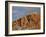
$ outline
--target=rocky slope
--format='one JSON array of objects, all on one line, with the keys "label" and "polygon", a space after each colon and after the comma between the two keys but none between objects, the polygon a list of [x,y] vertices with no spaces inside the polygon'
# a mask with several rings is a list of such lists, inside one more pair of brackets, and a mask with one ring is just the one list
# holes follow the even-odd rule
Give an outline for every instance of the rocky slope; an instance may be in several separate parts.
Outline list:
[{"label": "rocky slope", "polygon": [[27,15],[17,20],[13,21],[12,22],[12,29],[15,30],[23,30],[26,29],[24,30],[28,29],[30,30],[31,29],[40,29],[40,15],[38,14],[30,14],[32,15]]}]

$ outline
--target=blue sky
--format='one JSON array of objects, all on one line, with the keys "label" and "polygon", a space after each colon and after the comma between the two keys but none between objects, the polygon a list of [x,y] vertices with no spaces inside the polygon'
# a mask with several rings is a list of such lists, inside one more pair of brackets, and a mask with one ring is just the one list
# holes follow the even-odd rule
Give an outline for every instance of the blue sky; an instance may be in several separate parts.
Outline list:
[{"label": "blue sky", "polygon": [[[19,7],[13,6],[12,9],[12,20],[15,20],[20,18],[20,17],[25,15],[29,13],[35,12],[39,13],[40,12],[40,8],[38,7],[21,7],[17,6]],[[17,18],[17,16],[18,16],[18,17]]]}]

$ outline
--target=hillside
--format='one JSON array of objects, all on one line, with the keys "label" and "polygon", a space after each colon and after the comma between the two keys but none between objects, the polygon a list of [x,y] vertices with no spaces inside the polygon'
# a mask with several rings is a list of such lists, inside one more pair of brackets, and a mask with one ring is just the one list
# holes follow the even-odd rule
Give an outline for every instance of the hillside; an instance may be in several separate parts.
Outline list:
[{"label": "hillside", "polygon": [[38,14],[34,14],[34,13],[30,15],[27,15],[17,20],[13,21],[12,22],[12,29],[15,30],[23,30],[26,29],[24,30],[29,29],[27,30],[34,29],[40,29],[40,15]]}]

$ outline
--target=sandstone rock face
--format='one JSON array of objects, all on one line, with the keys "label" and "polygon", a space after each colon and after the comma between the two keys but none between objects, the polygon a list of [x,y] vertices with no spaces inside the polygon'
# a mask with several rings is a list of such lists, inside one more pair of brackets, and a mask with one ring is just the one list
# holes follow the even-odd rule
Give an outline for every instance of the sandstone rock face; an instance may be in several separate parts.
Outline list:
[{"label": "sandstone rock face", "polygon": [[25,30],[23,29],[27,30],[26,29],[32,30],[30,29],[40,29],[40,15],[38,14],[30,14],[32,15],[27,15],[19,19],[12,22],[12,29],[15,30]]}]

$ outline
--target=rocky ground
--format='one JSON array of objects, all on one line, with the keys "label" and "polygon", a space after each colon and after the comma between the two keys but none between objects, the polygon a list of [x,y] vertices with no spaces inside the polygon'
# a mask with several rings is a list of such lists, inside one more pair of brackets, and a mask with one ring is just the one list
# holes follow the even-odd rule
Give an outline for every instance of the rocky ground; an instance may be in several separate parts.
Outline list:
[{"label": "rocky ground", "polygon": [[38,14],[30,14],[32,15],[27,15],[17,20],[13,21],[12,22],[12,29],[15,30],[23,30],[26,29],[24,30],[29,29],[27,30],[34,29],[40,29],[40,15]]}]

